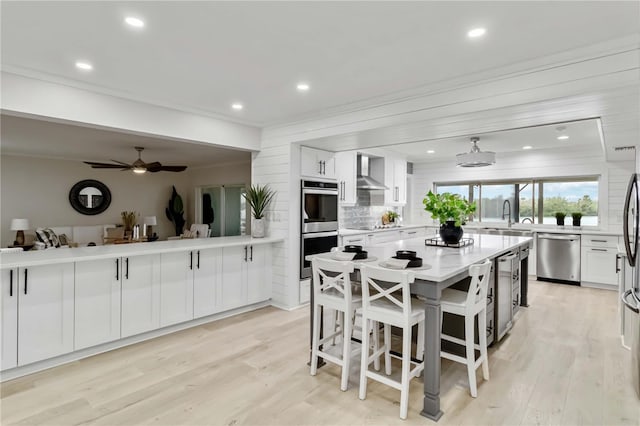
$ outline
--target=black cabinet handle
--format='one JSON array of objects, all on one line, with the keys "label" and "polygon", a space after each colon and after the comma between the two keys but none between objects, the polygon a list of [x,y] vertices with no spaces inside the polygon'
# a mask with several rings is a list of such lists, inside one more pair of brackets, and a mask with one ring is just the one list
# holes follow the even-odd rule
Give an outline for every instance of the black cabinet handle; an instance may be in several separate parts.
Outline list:
[{"label": "black cabinet handle", "polygon": [[197,269],[200,269],[200,250],[198,250],[197,253]]},{"label": "black cabinet handle", "polygon": [[12,297],[13,295],[13,269],[11,269],[10,272],[10,287],[9,296]]},{"label": "black cabinet handle", "polygon": [[248,253],[248,248],[246,245],[244,248],[244,253],[245,253],[244,257],[244,261],[247,262],[248,255],[247,251]]},{"label": "black cabinet handle", "polygon": [[250,246],[250,261],[253,261],[253,246]]},{"label": "black cabinet handle", "polygon": [[127,257],[125,261],[126,263],[126,270],[125,277],[128,281],[129,277],[129,258]]},{"label": "black cabinet handle", "polygon": [[616,260],[615,267],[616,273],[620,272],[621,270],[619,264],[619,259],[621,259],[620,255],[616,255]]},{"label": "black cabinet handle", "polygon": [[116,279],[118,282],[119,278],[119,259],[117,259],[115,260],[116,266]]},{"label": "black cabinet handle", "polygon": [[28,278],[28,269],[25,268],[24,273],[24,282],[25,280],[24,292],[25,296],[27,294]]},{"label": "black cabinet handle", "polygon": [[191,251],[190,254],[190,270],[193,270],[193,251]]}]

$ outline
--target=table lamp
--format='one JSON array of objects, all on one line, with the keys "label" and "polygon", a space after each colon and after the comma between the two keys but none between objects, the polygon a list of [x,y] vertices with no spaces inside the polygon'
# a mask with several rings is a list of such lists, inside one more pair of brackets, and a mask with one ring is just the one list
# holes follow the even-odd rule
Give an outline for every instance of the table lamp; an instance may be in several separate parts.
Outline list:
[{"label": "table lamp", "polygon": [[17,231],[16,237],[14,245],[23,246],[25,243],[24,230],[28,230],[30,228],[28,219],[21,218],[17,218],[11,220],[10,230]]},{"label": "table lamp", "polygon": [[156,216],[148,216],[143,218],[144,229],[143,230],[143,236],[148,238],[153,236],[152,227],[153,226],[157,224],[157,221]]}]

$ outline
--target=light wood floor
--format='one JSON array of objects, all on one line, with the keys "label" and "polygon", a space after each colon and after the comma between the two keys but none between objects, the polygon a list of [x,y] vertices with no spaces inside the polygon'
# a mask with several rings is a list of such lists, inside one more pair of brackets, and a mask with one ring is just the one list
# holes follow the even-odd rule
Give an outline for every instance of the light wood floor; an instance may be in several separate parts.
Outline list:
[{"label": "light wood floor", "polygon": [[[422,383],[419,379],[412,382],[408,420],[399,420],[398,391],[370,381],[366,402],[358,400],[357,371],[353,373],[348,392],[339,391],[339,368],[332,366],[323,367],[314,378],[308,373],[308,309],[289,312],[266,308],[259,311],[201,326],[1,384],[1,424],[32,424],[65,425],[86,424],[119,425],[155,424],[164,425],[200,425],[401,424],[433,424],[420,415]],[[490,351],[491,381],[483,382],[479,373],[479,396],[475,400],[468,395],[465,366],[442,360],[442,408],[445,414],[438,424],[503,425],[553,424],[640,425],[640,402],[635,395],[627,372],[631,354],[620,346],[617,319],[617,294],[609,291],[533,282],[530,286],[530,308],[523,309],[510,335]]]}]

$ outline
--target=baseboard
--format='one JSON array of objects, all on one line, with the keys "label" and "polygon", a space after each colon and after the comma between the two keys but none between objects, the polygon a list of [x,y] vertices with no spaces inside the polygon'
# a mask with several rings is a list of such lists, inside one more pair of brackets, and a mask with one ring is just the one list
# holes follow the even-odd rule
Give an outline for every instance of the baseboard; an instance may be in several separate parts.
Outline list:
[{"label": "baseboard", "polygon": [[613,291],[618,291],[618,285],[614,285],[597,283],[585,282],[581,282],[581,286],[584,287],[601,289]]},{"label": "baseboard", "polygon": [[309,302],[299,305],[291,307],[282,305],[275,302],[271,301],[271,306],[276,307],[274,308],[280,309],[286,311],[294,311],[299,309],[308,307],[309,306]]}]

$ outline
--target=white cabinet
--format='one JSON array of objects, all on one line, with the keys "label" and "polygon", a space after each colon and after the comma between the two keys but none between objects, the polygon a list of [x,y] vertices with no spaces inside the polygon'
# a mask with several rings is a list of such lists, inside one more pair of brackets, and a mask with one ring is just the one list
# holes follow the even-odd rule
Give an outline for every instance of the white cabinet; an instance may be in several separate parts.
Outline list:
[{"label": "white cabinet", "polygon": [[0,281],[0,307],[1,311],[0,322],[0,344],[2,345],[0,349],[0,370],[17,367],[18,333],[18,271],[17,267],[12,269],[3,269]]},{"label": "white cabinet", "polygon": [[18,268],[18,365],[23,365],[53,357],[73,351],[74,333],[74,263],[64,263],[51,265],[22,268]]},{"label": "white cabinet", "polygon": [[427,235],[427,231],[425,227],[421,227],[423,228],[418,228],[404,229],[399,231],[400,237],[398,238],[402,239],[421,238],[425,238]]},{"label": "white cabinet", "polygon": [[75,338],[74,350],[77,350],[120,339],[121,297],[121,258],[78,262],[75,265],[75,318],[74,322]]},{"label": "white cabinet", "polygon": [[367,245],[372,245],[384,243],[388,242],[397,241],[400,239],[400,231],[396,230],[387,231],[375,233],[367,234]]},{"label": "white cabinet", "polygon": [[392,157],[385,157],[385,185],[388,189],[384,193],[385,205],[398,206],[402,206],[406,204],[407,180],[407,165],[406,160]]},{"label": "white cabinet", "polygon": [[121,258],[122,288],[122,310],[121,323],[122,338],[156,329],[160,327],[160,254],[153,254]]},{"label": "white cabinet", "polygon": [[338,180],[339,198],[339,203],[342,205],[355,205],[357,201],[357,152],[353,151],[348,152],[340,152],[335,154],[335,161],[336,175]]},{"label": "white cabinet", "polygon": [[361,234],[353,235],[346,235],[339,237],[341,238],[340,243],[341,246],[350,245],[362,245],[362,246],[366,245],[367,236],[366,232]]},{"label": "white cabinet", "polygon": [[617,261],[616,257],[618,252],[617,247],[617,237],[613,236],[608,236],[590,235],[586,234],[582,236],[581,259],[581,281],[583,286],[593,286],[615,290],[617,288],[618,280],[616,269]]},{"label": "white cabinet", "polygon": [[301,167],[301,175],[304,176],[328,178],[335,178],[335,164],[334,153],[306,147],[301,147],[301,157],[300,161]]},{"label": "white cabinet", "polygon": [[233,309],[248,304],[255,303],[269,299],[271,294],[271,254],[265,245],[247,245],[246,246],[228,247],[223,249],[223,257],[221,295],[221,299],[223,310]]},{"label": "white cabinet", "polygon": [[193,317],[198,318],[213,314],[221,310],[220,296],[218,294],[220,287],[222,275],[222,249],[204,249],[195,251],[195,267],[193,271]]},{"label": "white cabinet", "polygon": [[193,311],[194,297],[193,282],[195,262],[194,255],[194,251],[185,251],[183,252],[162,253],[160,263],[160,324],[162,327],[186,321],[193,319]]}]

